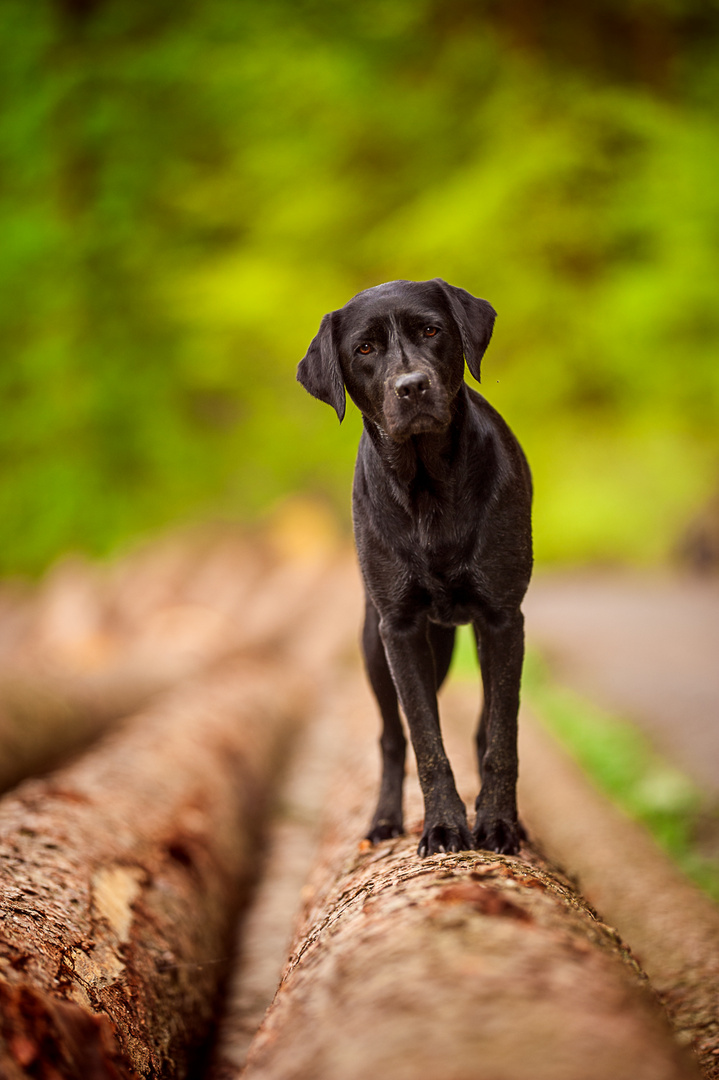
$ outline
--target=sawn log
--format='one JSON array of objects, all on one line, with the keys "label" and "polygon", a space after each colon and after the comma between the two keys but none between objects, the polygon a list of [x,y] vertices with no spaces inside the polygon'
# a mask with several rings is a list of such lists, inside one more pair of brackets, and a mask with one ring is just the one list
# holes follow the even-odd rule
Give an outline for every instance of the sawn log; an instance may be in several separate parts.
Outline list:
[{"label": "sawn log", "polygon": [[0,1076],[5,1080],[31,1076],[40,1080],[184,1076],[207,1034],[216,1008],[217,991],[227,965],[233,919],[255,873],[258,835],[281,748],[285,748],[291,724],[305,709],[303,684],[274,668],[234,667],[206,676],[157,702],[72,765],[41,780],[28,781],[0,802],[0,1013]]},{"label": "sawn log", "polygon": [[[350,704],[337,721],[347,734],[348,763],[329,802],[327,830],[318,866],[306,891],[307,902],[278,992],[250,1049],[242,1080],[365,1080],[369,1077],[409,1080],[680,1080],[699,1076],[693,1059],[675,1042],[655,996],[616,931],[603,923],[566,879],[527,846],[519,859],[484,853],[441,854],[422,861],[414,854],[421,826],[414,800],[409,836],[371,848],[357,842],[367,824],[373,782],[367,742],[354,736]],[[348,686],[348,701],[359,693]]]}]

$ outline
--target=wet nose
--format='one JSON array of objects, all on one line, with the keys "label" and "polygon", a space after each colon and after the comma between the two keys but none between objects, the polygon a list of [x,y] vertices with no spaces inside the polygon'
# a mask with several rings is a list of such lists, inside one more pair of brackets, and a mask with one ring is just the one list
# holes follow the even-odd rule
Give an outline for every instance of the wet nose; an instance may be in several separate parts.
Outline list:
[{"label": "wet nose", "polygon": [[419,371],[415,371],[399,376],[395,382],[395,392],[399,398],[417,397],[426,391],[430,385],[429,377],[424,373]]}]

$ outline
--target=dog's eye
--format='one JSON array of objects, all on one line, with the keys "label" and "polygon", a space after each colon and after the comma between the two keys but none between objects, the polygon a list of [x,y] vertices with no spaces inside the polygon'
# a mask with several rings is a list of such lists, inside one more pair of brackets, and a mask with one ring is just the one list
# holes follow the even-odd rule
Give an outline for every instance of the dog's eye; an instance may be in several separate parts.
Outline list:
[{"label": "dog's eye", "polygon": [[357,351],[363,355],[366,355],[372,352],[372,344],[364,342],[358,347]]},{"label": "dog's eye", "polygon": [[425,327],[423,332],[425,337],[434,337],[437,333],[439,329],[435,326],[430,325]]}]

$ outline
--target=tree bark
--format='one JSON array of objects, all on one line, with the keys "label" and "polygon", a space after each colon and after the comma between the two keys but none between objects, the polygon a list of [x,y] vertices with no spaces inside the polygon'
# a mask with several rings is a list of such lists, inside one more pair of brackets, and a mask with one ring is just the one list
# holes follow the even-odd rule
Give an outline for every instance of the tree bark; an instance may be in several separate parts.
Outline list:
[{"label": "tree bark", "polygon": [[156,703],[73,765],[45,779],[27,782],[0,803],[0,859],[4,868],[0,914],[0,1000],[3,1010],[0,1074],[3,1080],[147,1076],[183,1076],[209,1029],[219,984],[226,969],[232,920],[254,874],[256,849],[269,789],[290,724],[305,709],[302,684],[275,669],[239,668],[214,674]]},{"label": "tree bark", "polygon": [[[242,1080],[359,1080],[371,1076],[416,1080],[578,1080],[675,1080],[698,1076],[694,1063],[673,1039],[655,997],[616,932],[603,923],[567,881],[529,846],[519,859],[478,852],[419,859],[415,852],[421,826],[415,794],[409,837],[371,847],[356,842],[367,826],[374,785],[367,772],[368,748],[344,715],[349,764],[338,780],[320,861],[309,887],[310,894],[278,992],[251,1047]],[[348,692],[363,699],[355,684]]]}]

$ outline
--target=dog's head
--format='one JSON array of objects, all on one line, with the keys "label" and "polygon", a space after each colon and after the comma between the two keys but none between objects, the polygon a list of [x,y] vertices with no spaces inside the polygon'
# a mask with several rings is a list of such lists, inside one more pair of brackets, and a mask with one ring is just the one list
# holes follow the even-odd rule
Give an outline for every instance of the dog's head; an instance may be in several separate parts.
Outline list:
[{"label": "dog's head", "polygon": [[299,364],[297,378],[310,394],[334,407],[341,422],[345,412],[345,388],[364,415],[399,443],[416,434],[443,431],[451,421],[451,405],[463,381],[465,358],[472,375],[479,381],[481,360],[491,337],[496,312],[488,302],[437,279],[425,282],[395,281],[361,292],[340,309],[325,315],[304,359]]}]

